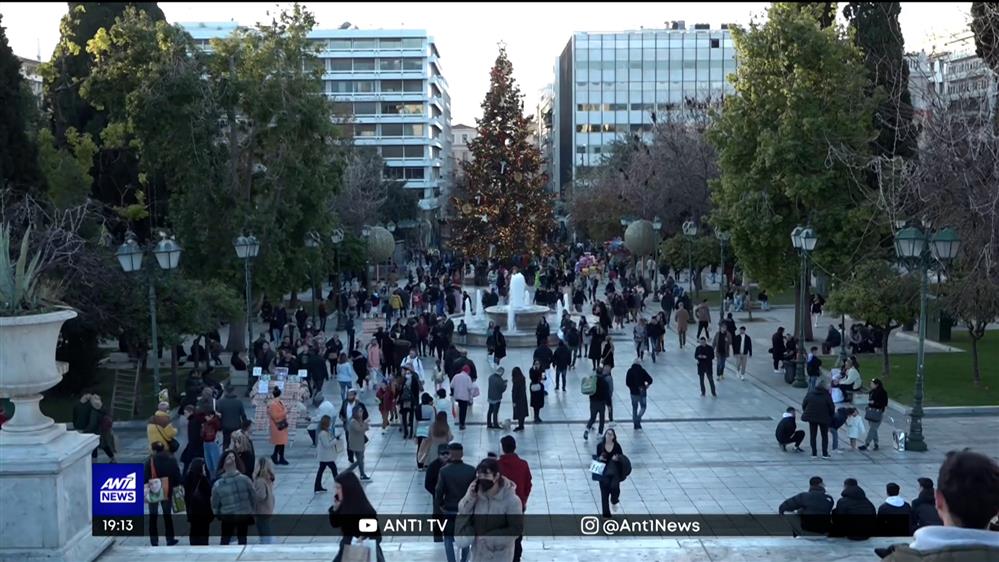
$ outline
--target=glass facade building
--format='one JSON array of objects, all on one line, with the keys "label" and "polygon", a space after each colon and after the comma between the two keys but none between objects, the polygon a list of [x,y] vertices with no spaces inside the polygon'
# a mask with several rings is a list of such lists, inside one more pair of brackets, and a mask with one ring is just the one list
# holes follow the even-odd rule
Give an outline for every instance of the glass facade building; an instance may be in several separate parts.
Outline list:
[{"label": "glass facade building", "polygon": [[[312,31],[308,37],[319,47],[317,64],[322,72],[326,95],[333,101],[336,114],[349,117],[355,144],[376,150],[385,160],[387,177],[406,180],[405,188],[421,190],[421,209],[429,211],[439,208],[441,195],[449,191],[449,181],[452,176],[450,96],[435,42],[424,30],[374,30],[338,29]],[[202,48],[209,49],[209,39],[226,36],[235,30],[235,24],[182,24]]]},{"label": "glass facade building", "polygon": [[599,165],[607,145],[623,135],[643,135],[652,129],[652,112],[664,112],[681,108],[686,104],[716,101],[734,91],[725,77],[736,69],[735,50],[728,29],[674,29],[670,30],[646,30],[617,33],[575,33],[557,61],[553,126],[556,131],[554,153],[559,187],[580,179],[580,168]]}]

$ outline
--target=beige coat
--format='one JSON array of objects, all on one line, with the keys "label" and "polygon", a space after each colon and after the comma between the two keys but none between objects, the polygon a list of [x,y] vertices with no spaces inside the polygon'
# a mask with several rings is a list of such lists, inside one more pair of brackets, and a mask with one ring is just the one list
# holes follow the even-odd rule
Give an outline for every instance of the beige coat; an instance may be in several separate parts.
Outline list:
[{"label": "beige coat", "polygon": [[522,504],[516,493],[516,485],[506,477],[502,477],[503,486],[495,495],[483,494],[472,495],[471,488],[475,483],[469,487],[469,491],[459,503],[458,510],[459,514],[456,531],[462,531],[462,516],[487,515],[494,517],[480,518],[471,517],[469,520],[474,528],[470,562],[512,562],[514,555],[514,544],[517,537],[523,535],[523,517]]}]

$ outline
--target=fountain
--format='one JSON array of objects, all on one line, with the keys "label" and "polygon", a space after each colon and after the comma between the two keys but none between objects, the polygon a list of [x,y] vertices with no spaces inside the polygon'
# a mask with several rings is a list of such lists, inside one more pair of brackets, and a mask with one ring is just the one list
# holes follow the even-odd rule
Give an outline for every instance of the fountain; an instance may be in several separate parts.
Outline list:
[{"label": "fountain", "polygon": [[519,332],[533,333],[534,329],[541,318],[552,311],[546,306],[527,304],[530,297],[523,274],[517,272],[510,278],[509,304],[493,306],[485,309],[485,313],[494,323],[502,324],[505,319],[508,334]]}]

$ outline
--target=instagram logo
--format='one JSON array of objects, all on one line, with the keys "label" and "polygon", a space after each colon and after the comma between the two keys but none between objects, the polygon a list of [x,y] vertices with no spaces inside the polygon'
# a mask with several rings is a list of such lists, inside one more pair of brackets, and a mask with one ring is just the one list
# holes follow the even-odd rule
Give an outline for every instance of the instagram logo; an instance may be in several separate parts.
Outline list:
[{"label": "instagram logo", "polygon": [[582,535],[589,536],[596,535],[600,529],[600,522],[598,518],[594,516],[583,516],[580,521],[580,531]]},{"label": "instagram logo", "polygon": [[377,532],[378,528],[378,523],[377,519],[369,518],[359,519],[358,527],[359,531],[363,533],[370,533]]}]

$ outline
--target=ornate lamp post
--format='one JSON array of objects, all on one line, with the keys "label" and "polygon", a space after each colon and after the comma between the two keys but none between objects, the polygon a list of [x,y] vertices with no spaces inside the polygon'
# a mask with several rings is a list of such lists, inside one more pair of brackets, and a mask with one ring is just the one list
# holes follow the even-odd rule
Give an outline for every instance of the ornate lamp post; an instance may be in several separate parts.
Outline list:
[{"label": "ornate lamp post", "polygon": [[243,261],[244,265],[245,293],[245,300],[247,332],[247,354],[249,361],[249,367],[251,371],[256,359],[252,351],[253,339],[252,316],[251,304],[252,298],[252,274],[250,265],[251,261],[257,257],[259,250],[259,241],[251,234],[249,235],[240,235],[235,239],[233,244],[238,258]]},{"label": "ornate lamp post", "polygon": [[720,249],[720,268],[722,275],[721,283],[719,288],[720,296],[720,308],[721,312],[720,319],[724,319],[725,315],[725,297],[727,285],[727,278],[725,272],[725,246],[731,237],[730,233],[719,230],[716,232],[716,236],[719,241]]},{"label": "ornate lamp post", "polygon": [[342,281],[340,275],[340,245],[344,239],[344,232],[340,229],[335,229],[331,236],[331,241],[334,247],[336,255],[336,269],[335,273],[336,285],[334,293],[336,297],[335,308],[337,315],[337,331],[341,330],[344,323],[343,313],[340,302],[341,298]]},{"label": "ornate lamp post", "polygon": [[[158,328],[156,319],[157,305],[155,282],[152,268],[146,270],[148,275],[148,295],[151,330],[151,343],[153,355],[153,374],[155,391],[158,395],[161,389],[159,356]],[[137,243],[132,232],[127,232],[126,240],[118,249],[115,254],[123,270],[128,273],[141,271],[144,254],[142,247]],[[179,264],[182,248],[171,238],[167,238],[166,233],[160,232],[161,239],[151,250],[160,269],[167,271],[175,269]]]},{"label": "ornate lamp post", "polygon": [[661,232],[663,224],[659,216],[655,216],[652,223],[653,229],[656,233],[655,240],[656,240],[654,252],[654,279],[653,302],[660,302],[659,292],[659,272],[660,266],[659,259],[659,255],[661,239]]},{"label": "ornate lamp post", "polygon": [[687,220],[682,225],[682,231],[688,242],[688,254],[689,276],[689,285],[690,293],[694,293],[694,275],[692,258],[693,242],[698,230],[696,223],[692,220]]},{"label": "ornate lamp post", "polygon": [[817,243],[817,236],[812,228],[799,226],[791,232],[792,245],[798,251],[801,258],[801,268],[799,282],[800,291],[799,298],[798,338],[798,351],[796,361],[796,372],[793,387],[804,388],[808,386],[805,375],[805,360],[806,356],[805,345],[805,323],[808,319],[806,298],[807,294],[808,256],[814,249]]},{"label": "ornate lamp post", "polygon": [[960,238],[952,228],[945,228],[933,234],[916,227],[906,227],[897,232],[895,236],[895,248],[898,255],[904,262],[918,267],[920,276],[920,306],[917,368],[913,406],[910,413],[910,426],[905,443],[905,449],[922,452],[928,450],[923,436],[922,427],[925,368],[924,361],[924,345],[926,334],[927,315],[928,273],[931,257],[943,263],[949,262],[956,257],[960,244]]}]

